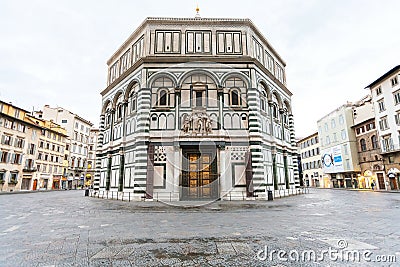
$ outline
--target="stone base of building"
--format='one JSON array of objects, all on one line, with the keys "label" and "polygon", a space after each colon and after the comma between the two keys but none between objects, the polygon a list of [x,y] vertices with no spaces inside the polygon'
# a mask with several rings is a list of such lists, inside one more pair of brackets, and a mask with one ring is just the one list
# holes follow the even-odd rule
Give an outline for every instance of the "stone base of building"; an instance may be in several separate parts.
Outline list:
[{"label": "stone base of building", "polygon": [[[253,192],[252,196],[249,196],[245,190],[233,190],[226,192],[221,192],[220,196],[213,198],[205,198],[189,199],[189,201],[193,201],[193,203],[200,202],[227,201],[244,201],[265,200],[269,200],[269,191],[271,192],[273,198],[279,198],[308,193],[308,188],[296,188],[292,187],[287,189],[270,190],[266,189],[262,191]],[[133,190],[125,191],[118,191],[113,189],[108,191],[104,190],[90,190],[90,196],[92,197],[106,199],[111,199],[125,201],[150,201],[171,202],[188,201],[188,199],[182,199],[182,196],[180,192],[169,192],[155,191],[152,197],[147,195],[145,192],[134,192]]]}]

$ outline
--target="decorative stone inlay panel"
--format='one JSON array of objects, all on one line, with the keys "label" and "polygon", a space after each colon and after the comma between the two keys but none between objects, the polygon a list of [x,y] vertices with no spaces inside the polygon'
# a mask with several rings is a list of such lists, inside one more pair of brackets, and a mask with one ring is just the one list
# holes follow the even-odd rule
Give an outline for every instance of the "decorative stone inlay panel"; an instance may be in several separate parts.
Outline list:
[{"label": "decorative stone inlay panel", "polygon": [[157,162],[166,162],[167,157],[166,154],[166,150],[164,146],[155,146],[154,155],[154,161]]},{"label": "decorative stone inlay panel", "polygon": [[244,161],[245,159],[245,153],[249,151],[249,148],[247,147],[231,147],[227,148],[231,151],[231,160],[234,161]]}]

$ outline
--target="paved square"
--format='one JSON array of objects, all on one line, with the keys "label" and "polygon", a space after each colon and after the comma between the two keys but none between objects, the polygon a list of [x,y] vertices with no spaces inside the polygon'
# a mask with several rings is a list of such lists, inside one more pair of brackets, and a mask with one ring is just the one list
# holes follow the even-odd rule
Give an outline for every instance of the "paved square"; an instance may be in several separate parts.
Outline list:
[{"label": "paved square", "polygon": [[[388,193],[314,189],[310,194],[277,199],[272,202],[259,201],[247,202],[217,202],[207,206],[195,208],[178,208],[155,202],[125,202],[84,197],[84,191],[66,191],[0,195],[2,206],[0,228],[0,266],[355,266],[398,266],[400,259],[400,194]],[[362,252],[371,251],[370,261],[347,259],[343,254],[355,250]],[[330,248],[343,252],[336,257],[330,258],[325,254],[324,260],[318,260],[319,253]],[[301,254],[304,250],[317,252],[317,259],[301,259]],[[388,257],[376,259],[376,256],[396,256],[397,263],[376,263],[377,259],[388,261]],[[288,253],[279,259],[277,253],[280,249]],[[301,260],[297,261],[293,251],[300,253]]]}]

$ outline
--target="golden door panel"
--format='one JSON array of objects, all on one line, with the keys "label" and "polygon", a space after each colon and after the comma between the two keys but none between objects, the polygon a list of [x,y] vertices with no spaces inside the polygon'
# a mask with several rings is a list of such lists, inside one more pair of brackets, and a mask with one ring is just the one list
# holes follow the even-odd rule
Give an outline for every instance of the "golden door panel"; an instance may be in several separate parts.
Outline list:
[{"label": "golden door panel", "polygon": [[217,176],[216,169],[216,158],[211,156],[213,154],[201,154],[200,152],[190,153],[185,154],[187,159],[190,159],[185,162],[188,171],[185,175],[187,177],[183,186],[183,198],[194,199],[207,199],[219,196],[218,195],[218,182],[214,182]]}]

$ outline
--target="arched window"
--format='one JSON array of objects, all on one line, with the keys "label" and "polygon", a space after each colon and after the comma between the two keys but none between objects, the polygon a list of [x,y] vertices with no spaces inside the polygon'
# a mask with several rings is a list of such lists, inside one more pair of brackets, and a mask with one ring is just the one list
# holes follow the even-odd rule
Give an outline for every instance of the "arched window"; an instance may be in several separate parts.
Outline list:
[{"label": "arched window", "polygon": [[273,116],[275,119],[278,119],[278,110],[276,104],[273,104],[272,106],[272,110]]},{"label": "arched window", "polygon": [[118,119],[122,119],[123,115],[123,105],[121,104],[119,104],[117,108],[117,115]]},{"label": "arched window", "polygon": [[131,104],[131,110],[132,112],[136,111],[136,96],[132,94],[130,97],[131,101],[130,106]]},{"label": "arched window", "polygon": [[376,135],[373,135],[371,138],[372,148],[374,149],[378,149],[378,140]]},{"label": "arched window", "polygon": [[167,90],[161,90],[159,91],[158,104],[160,106],[167,106],[168,100],[168,95]]},{"label": "arched window", "polygon": [[231,92],[231,96],[230,98],[232,107],[233,106],[238,106],[240,105],[239,100],[239,94],[237,90],[232,90]]},{"label": "arched window", "polygon": [[260,102],[260,106],[261,110],[266,111],[266,102],[267,104],[265,92],[263,92],[261,93]]},{"label": "arched window", "polygon": [[283,117],[283,122],[286,126],[288,123],[288,119],[287,112],[286,109],[282,115]]},{"label": "arched window", "polygon": [[229,77],[224,83],[224,87],[230,89],[228,97],[229,105],[234,106],[246,106],[247,104],[247,100],[245,92],[246,92],[247,84],[242,78],[238,77]]},{"label": "arched window", "polygon": [[106,112],[106,118],[105,122],[106,126],[109,126],[111,122],[111,113],[109,109],[107,109]]},{"label": "arched window", "polygon": [[366,143],[365,139],[361,139],[360,141],[360,145],[361,151],[366,151],[367,150]]},{"label": "arched window", "polygon": [[151,101],[152,105],[162,107],[166,107],[174,104],[173,99],[174,93],[173,89],[175,86],[174,87],[174,82],[168,77],[164,76],[164,77],[157,78],[152,84],[151,86],[152,90],[152,97]]}]

